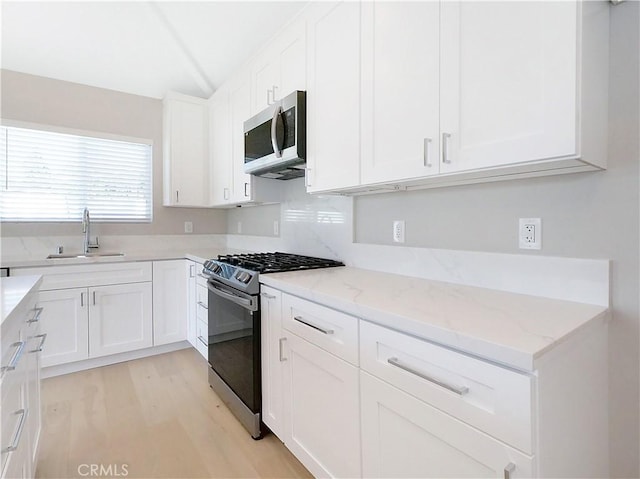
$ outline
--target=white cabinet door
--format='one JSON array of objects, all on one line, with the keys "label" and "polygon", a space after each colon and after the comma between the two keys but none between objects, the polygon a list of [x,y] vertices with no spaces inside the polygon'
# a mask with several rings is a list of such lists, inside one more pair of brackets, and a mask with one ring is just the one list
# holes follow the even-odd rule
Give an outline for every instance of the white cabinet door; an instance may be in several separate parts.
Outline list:
[{"label": "white cabinet door", "polygon": [[252,114],[256,114],[266,108],[274,102],[274,92],[277,92],[280,80],[280,70],[279,59],[276,53],[267,51],[263,53],[254,65],[252,72],[252,80],[254,89]]},{"label": "white cabinet door", "polygon": [[282,293],[261,284],[261,355],[262,387],[262,420],[277,437],[284,439],[283,430],[283,362],[284,358],[282,349],[284,340],[282,333],[281,319],[282,315],[281,302]]},{"label": "white cabinet door", "polygon": [[[440,478],[522,478],[534,476],[533,459],[477,430],[406,393],[366,373],[361,371],[362,456],[363,476],[374,478],[403,477]],[[512,465],[513,470],[508,477],[504,469],[511,469]]]},{"label": "white cabinet door", "polygon": [[43,367],[52,366],[89,358],[88,303],[89,299],[86,287],[60,290],[44,291],[39,292],[38,306],[43,308],[41,319],[43,331],[47,332],[47,340],[46,347],[42,352],[41,358]]},{"label": "white cabinet door", "polygon": [[439,2],[367,2],[362,5],[362,184],[372,184],[428,176],[438,173],[439,157],[439,64],[440,60],[439,39],[440,6]]},{"label": "white cabinet door", "polygon": [[336,3],[320,3],[313,5],[313,15],[308,22],[309,35],[307,49],[308,84],[307,93],[307,192],[317,192],[349,187],[359,185],[360,178],[360,2],[340,2]]},{"label": "white cabinet door", "polygon": [[208,143],[207,110],[206,100],[178,94],[170,93],[163,102],[164,114],[164,156],[163,160],[164,166],[164,198],[163,205],[168,206],[208,206],[208,190],[207,186],[208,170],[208,155],[207,151]]},{"label": "white cabinet door", "polygon": [[339,477],[352,478],[361,476],[360,451],[360,424],[358,368],[317,347],[293,334],[287,332],[285,341],[284,398],[285,424],[284,443],[315,477]]},{"label": "white cabinet door", "polygon": [[91,357],[97,357],[149,347],[153,346],[152,323],[152,283],[146,282],[89,288],[90,305],[89,324],[89,332]]},{"label": "white cabinet door", "polygon": [[188,316],[187,339],[192,346],[197,348],[197,327],[196,323],[197,319],[196,282],[196,274],[197,268],[201,269],[201,265],[194,261],[189,261],[188,296],[187,300],[188,304]]},{"label": "white cabinet door", "polygon": [[441,173],[468,170],[572,155],[576,155],[577,99],[576,79],[577,45],[577,2],[441,2],[441,138],[442,144]]},{"label": "white cabinet door", "polygon": [[210,164],[211,168],[210,175],[210,196],[212,205],[223,205],[231,201],[232,176],[231,169],[231,142],[229,114],[229,97],[226,89],[219,89],[211,98],[209,104],[210,142]]},{"label": "white cabinet door", "polygon": [[156,346],[185,340],[187,336],[188,316],[188,288],[190,268],[189,261],[185,260],[172,260],[168,261],[153,261],[153,345]]},{"label": "white cabinet door", "polygon": [[252,198],[252,176],[244,172],[244,121],[248,120],[251,115],[250,100],[250,83],[248,75],[242,75],[235,80],[230,89],[229,97],[230,117],[231,153],[230,157],[232,177],[232,188],[231,201],[235,203],[249,202]]}]

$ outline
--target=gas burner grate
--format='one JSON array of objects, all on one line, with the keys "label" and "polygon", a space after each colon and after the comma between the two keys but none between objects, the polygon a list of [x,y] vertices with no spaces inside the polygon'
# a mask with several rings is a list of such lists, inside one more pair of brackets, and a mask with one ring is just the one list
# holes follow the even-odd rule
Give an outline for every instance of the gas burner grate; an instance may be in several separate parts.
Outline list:
[{"label": "gas burner grate", "polygon": [[230,255],[218,255],[218,261],[247,269],[261,273],[270,273],[331,267],[344,266],[344,264],[338,261],[328,259],[278,252],[272,253],[253,253]]}]

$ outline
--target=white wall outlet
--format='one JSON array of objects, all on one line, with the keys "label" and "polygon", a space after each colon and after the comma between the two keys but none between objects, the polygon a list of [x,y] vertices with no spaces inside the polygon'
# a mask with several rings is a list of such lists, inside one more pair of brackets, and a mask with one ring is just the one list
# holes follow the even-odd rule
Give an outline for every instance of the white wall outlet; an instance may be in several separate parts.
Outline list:
[{"label": "white wall outlet", "polygon": [[279,222],[278,220],[274,220],[273,225],[273,232],[274,236],[278,236],[279,234]]},{"label": "white wall outlet", "polygon": [[243,222],[239,221],[237,223],[237,233],[240,234],[242,233],[242,223]]},{"label": "white wall outlet", "polygon": [[404,243],[405,241],[405,220],[397,220],[393,222],[393,242]]},{"label": "white wall outlet", "polygon": [[184,232],[187,233],[192,233],[193,231],[193,223],[190,221],[185,221],[184,224]]},{"label": "white wall outlet", "polygon": [[540,250],[542,245],[542,239],[541,218],[519,218],[519,249],[533,249]]}]

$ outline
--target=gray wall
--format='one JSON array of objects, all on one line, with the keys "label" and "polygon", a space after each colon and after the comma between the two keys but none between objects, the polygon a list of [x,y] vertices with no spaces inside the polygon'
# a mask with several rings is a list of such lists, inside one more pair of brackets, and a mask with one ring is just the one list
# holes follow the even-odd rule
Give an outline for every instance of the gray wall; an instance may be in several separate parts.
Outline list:
[{"label": "gray wall", "polygon": [[[162,206],[162,104],[160,100],[20,73],[1,69],[1,99],[0,114],[2,118],[62,127],[149,139],[153,140],[153,222],[144,224],[96,223],[93,233],[100,235],[112,235],[179,234],[184,232],[184,221],[193,221],[194,234],[224,233],[226,229],[226,214],[224,210],[172,208]],[[80,234],[80,225],[73,223],[2,223],[2,236],[70,235]]]},{"label": "gray wall", "polygon": [[[611,470],[614,477],[627,478],[640,477],[639,450],[640,405],[639,382],[640,293],[639,250],[640,246],[639,223],[639,169],[640,159],[639,136],[640,2],[630,1],[611,8],[610,103],[610,132],[608,168],[605,172],[576,174],[408,192],[356,197],[354,203],[354,240],[361,243],[392,244],[392,220],[406,220],[406,246],[571,257],[612,259],[612,300],[613,320],[610,327],[610,424]],[[272,235],[272,221],[281,217],[281,212],[270,206],[230,211],[228,219],[228,231],[235,234],[237,221],[242,221],[244,234]],[[517,248],[517,226],[519,217],[542,217],[543,247],[542,252],[527,252]],[[244,226],[254,220],[253,227]]]}]

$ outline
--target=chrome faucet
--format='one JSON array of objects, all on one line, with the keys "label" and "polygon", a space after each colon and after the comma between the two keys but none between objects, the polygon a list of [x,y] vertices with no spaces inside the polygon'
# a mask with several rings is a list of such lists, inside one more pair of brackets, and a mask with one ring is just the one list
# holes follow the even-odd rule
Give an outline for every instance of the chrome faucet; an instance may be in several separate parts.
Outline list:
[{"label": "chrome faucet", "polygon": [[90,241],[90,216],[88,208],[85,207],[83,211],[82,222],[83,231],[84,235],[83,252],[84,254],[88,254],[91,248],[97,249],[99,246],[97,236],[96,241],[93,245]]}]

